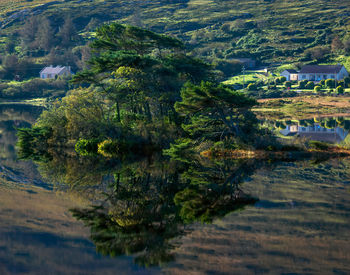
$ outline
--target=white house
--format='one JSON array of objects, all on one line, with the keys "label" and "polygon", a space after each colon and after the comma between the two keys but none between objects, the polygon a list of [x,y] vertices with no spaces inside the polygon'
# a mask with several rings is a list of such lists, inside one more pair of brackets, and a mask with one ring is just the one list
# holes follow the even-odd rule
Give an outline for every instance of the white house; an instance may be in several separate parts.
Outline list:
[{"label": "white house", "polygon": [[55,79],[56,77],[63,76],[67,76],[72,75],[72,72],[70,66],[57,66],[55,67],[51,65],[50,66],[43,68],[40,72],[40,78],[45,79]]},{"label": "white house", "polygon": [[349,74],[343,65],[307,65],[303,67],[302,67],[298,74],[298,79],[299,81],[304,80],[315,81],[319,81],[329,79],[341,80],[348,76],[349,76]]},{"label": "white house", "polygon": [[295,70],[291,69],[287,69],[283,71],[280,75],[286,77],[287,81],[297,81],[298,79],[298,72]]},{"label": "white house", "polygon": [[346,69],[343,65],[304,65],[299,72],[292,70],[284,70],[280,75],[285,77],[289,80],[300,81],[305,80],[318,82],[322,80],[330,79],[334,79],[338,81],[343,79],[350,75]]}]

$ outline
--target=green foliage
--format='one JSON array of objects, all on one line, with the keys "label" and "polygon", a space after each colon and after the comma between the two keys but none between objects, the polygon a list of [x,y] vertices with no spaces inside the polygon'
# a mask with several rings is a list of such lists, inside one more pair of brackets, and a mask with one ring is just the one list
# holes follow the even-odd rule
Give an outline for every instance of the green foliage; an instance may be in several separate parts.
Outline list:
[{"label": "green foliage", "polygon": [[329,79],[325,80],[325,83],[326,87],[331,88],[335,88],[335,80],[333,79]]},{"label": "green foliage", "polygon": [[26,81],[17,83],[13,85],[9,84],[0,84],[0,90],[1,92],[0,97],[7,99],[26,99],[44,97],[48,95],[53,97],[57,97],[63,95],[67,91],[69,87],[66,79],[55,79],[45,80],[37,78]]},{"label": "green foliage", "polygon": [[117,136],[120,132],[120,128],[108,123],[108,116],[106,108],[101,102],[101,98],[91,90],[77,89],[78,90],[73,90],[65,97],[61,100],[55,101],[50,109],[43,111],[38,120],[36,125],[40,127],[47,127],[52,129],[52,136],[47,141],[50,145],[57,146],[60,144],[65,144],[68,140],[91,139],[98,138],[102,135],[106,135],[109,133]]},{"label": "green foliage", "polygon": [[313,81],[308,81],[305,86],[306,89],[314,89],[314,85],[315,86]]},{"label": "green foliage", "polygon": [[139,153],[149,150],[161,149],[168,146],[170,142],[180,137],[183,132],[180,127],[181,120],[174,109],[174,102],[179,99],[181,86],[189,80],[195,83],[212,77],[211,67],[200,60],[185,54],[183,50],[183,44],[179,40],[136,27],[114,23],[108,25],[104,25],[96,30],[96,39],[91,43],[94,53],[89,62],[89,69],[76,74],[71,82],[77,84],[90,85],[90,88],[81,88],[70,91],[68,95],[61,100],[54,103],[52,107],[41,115],[37,124],[42,127],[52,127],[53,135],[47,142],[51,144],[61,144],[69,141],[74,142],[80,139],[89,140],[93,139],[106,140],[99,145],[99,153],[109,157],[129,152],[129,148]]},{"label": "green foliage", "polygon": [[344,92],[344,88],[342,86],[338,86],[336,89],[336,93],[339,94],[343,94]]},{"label": "green foliage", "polygon": [[[175,110],[181,114],[189,116],[192,122],[188,123],[191,129],[202,128],[206,125],[214,127],[216,135],[212,137],[212,140],[217,140],[224,137],[251,138],[256,130],[256,117],[248,110],[257,103],[253,98],[248,97],[242,93],[233,91],[221,85],[218,86],[209,82],[203,82],[198,86],[188,83],[185,85],[181,92],[182,101],[175,104]],[[201,138],[197,131],[192,131],[192,138]],[[198,124],[196,123],[200,118],[203,123]]]},{"label": "green foliage", "polygon": [[257,85],[254,83],[250,83],[250,85],[249,83],[247,87],[249,91],[256,91],[257,89]]},{"label": "green foliage", "polygon": [[286,88],[291,88],[292,84],[290,81],[285,81],[285,84],[284,84]]},{"label": "green foliage", "polygon": [[321,90],[321,86],[318,86],[318,85],[314,87],[314,91],[316,92],[320,92]]},{"label": "green foliage", "polygon": [[306,84],[309,82],[306,80],[301,80],[303,81],[299,81],[299,89],[305,89],[306,88]]},{"label": "green foliage", "polygon": [[345,77],[344,80],[345,87],[349,87],[350,83],[350,77]]},{"label": "green foliage", "polygon": [[125,156],[129,151],[130,149],[127,143],[123,141],[119,140],[114,140],[108,139],[98,143],[98,148],[97,152],[103,156],[108,158],[115,157],[123,155]]},{"label": "green foliage", "polygon": [[275,84],[277,85],[282,84],[286,81],[286,77],[282,76],[275,78]]},{"label": "green foliage", "polygon": [[94,155],[97,153],[98,145],[98,140],[96,139],[89,139],[91,140],[83,139],[79,139],[75,145],[75,150],[78,154],[83,156]]},{"label": "green foliage", "polygon": [[282,83],[286,82],[286,80],[287,80],[285,76],[281,76],[280,79],[281,84]]},{"label": "green foliage", "polygon": [[183,138],[175,141],[175,143],[171,144],[169,149],[164,149],[163,152],[164,155],[169,156],[173,159],[180,161],[185,162],[191,161],[192,157],[195,153],[195,149],[194,151],[195,144],[193,140],[187,138]]},{"label": "green foliage", "polygon": [[47,127],[35,127],[31,128],[21,128],[17,129],[18,142],[17,145],[20,148],[18,153],[20,157],[25,159],[28,158],[40,159],[47,156],[47,149],[46,142],[52,135],[52,130]]}]

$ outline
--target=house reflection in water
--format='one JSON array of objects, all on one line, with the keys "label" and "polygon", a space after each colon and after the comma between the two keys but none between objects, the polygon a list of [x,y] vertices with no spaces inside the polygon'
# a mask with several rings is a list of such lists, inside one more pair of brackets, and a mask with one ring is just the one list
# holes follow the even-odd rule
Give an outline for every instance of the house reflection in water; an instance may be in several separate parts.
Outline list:
[{"label": "house reflection in water", "polygon": [[338,143],[344,140],[348,134],[348,131],[344,130],[343,128],[337,127],[330,129],[322,127],[317,124],[312,125],[314,126],[305,126],[307,127],[296,125],[287,125],[286,129],[281,130],[280,133],[286,136],[297,136],[307,138],[313,140],[326,142],[333,143]]}]

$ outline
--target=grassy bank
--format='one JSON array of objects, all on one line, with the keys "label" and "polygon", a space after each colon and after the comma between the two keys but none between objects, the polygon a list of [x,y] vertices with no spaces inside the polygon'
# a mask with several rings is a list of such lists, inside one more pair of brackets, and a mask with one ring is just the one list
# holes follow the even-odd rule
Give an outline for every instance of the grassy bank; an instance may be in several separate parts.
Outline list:
[{"label": "grassy bank", "polygon": [[271,120],[280,119],[306,119],[316,117],[339,116],[349,116],[350,114],[349,110],[350,104],[350,96],[318,96],[302,96],[290,98],[268,99],[264,99],[258,100],[259,104],[254,110],[258,117]]}]

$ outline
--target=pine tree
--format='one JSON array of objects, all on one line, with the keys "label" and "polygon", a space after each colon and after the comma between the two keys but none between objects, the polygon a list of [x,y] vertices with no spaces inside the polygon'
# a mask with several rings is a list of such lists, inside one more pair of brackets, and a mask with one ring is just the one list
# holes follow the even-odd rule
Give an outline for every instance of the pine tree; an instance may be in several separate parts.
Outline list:
[{"label": "pine tree", "polygon": [[28,48],[30,49],[34,47],[35,47],[34,43],[38,29],[38,22],[37,17],[34,17],[34,16],[26,20],[26,21],[23,27],[20,31],[20,34],[22,45],[24,48]]},{"label": "pine tree", "polygon": [[63,25],[60,29],[57,35],[59,38],[62,46],[65,47],[69,47],[74,39],[75,38],[76,30],[72,20],[70,17],[67,17]]},{"label": "pine tree", "polygon": [[40,27],[37,32],[35,38],[35,43],[37,47],[47,52],[50,50],[54,43],[54,31],[49,20],[50,19],[44,18],[41,22]]}]

